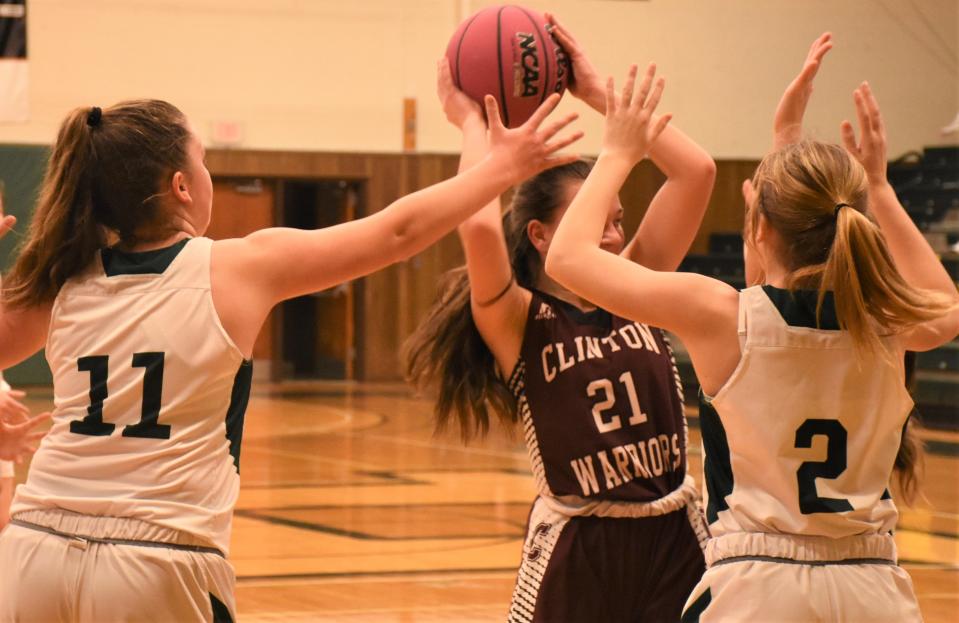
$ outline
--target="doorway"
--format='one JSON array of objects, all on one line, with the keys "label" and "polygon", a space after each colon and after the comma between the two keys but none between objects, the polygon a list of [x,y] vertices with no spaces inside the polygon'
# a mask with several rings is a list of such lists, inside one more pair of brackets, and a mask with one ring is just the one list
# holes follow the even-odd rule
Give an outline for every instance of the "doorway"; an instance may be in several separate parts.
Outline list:
[{"label": "doorway", "polygon": [[[326,290],[286,301],[280,305],[279,374],[284,379],[340,379],[351,380],[362,376],[357,367],[356,319],[358,315],[357,303],[361,286],[361,282],[355,281],[342,284]],[[282,180],[280,186],[278,206],[281,226],[303,229],[317,229],[331,226],[354,219],[357,214],[362,188],[360,182],[343,180]]]}]

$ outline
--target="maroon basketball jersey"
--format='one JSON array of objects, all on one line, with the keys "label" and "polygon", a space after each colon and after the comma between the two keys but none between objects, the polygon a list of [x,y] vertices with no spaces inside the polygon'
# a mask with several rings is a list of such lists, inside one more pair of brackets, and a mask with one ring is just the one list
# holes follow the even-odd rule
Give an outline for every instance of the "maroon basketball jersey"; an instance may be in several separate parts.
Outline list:
[{"label": "maroon basketball jersey", "polygon": [[566,496],[619,501],[642,502],[660,498],[682,485],[686,471],[686,430],[681,386],[669,343],[662,330],[615,316],[602,309],[585,312],[568,303],[541,292],[533,291],[520,357],[509,384],[518,401],[533,469],[541,494],[556,497]]}]

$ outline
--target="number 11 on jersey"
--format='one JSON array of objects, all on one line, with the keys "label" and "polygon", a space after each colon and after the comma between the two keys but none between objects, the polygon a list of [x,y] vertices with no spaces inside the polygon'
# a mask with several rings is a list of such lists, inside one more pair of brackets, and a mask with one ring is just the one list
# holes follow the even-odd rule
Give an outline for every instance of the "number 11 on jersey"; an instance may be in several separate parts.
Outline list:
[{"label": "number 11 on jersey", "polygon": [[[164,362],[165,352],[146,352],[133,354],[132,367],[144,367],[143,392],[140,421],[135,424],[125,426],[122,433],[123,437],[158,439],[169,439],[171,426],[157,423],[161,408]],[[87,416],[80,420],[75,420],[70,423],[70,432],[77,434],[95,436],[110,436],[117,425],[103,421],[103,409],[108,393],[109,357],[105,355],[84,357],[78,359],[78,371],[90,373],[90,404],[87,408]]]}]

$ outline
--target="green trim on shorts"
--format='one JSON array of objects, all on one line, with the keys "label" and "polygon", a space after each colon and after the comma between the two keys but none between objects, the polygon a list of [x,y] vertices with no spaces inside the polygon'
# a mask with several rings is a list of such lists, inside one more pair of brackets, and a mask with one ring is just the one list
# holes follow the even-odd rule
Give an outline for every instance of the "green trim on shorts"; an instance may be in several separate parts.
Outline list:
[{"label": "green trim on shorts", "polygon": [[824,561],[816,560],[798,560],[789,558],[758,555],[751,555],[747,556],[736,556],[722,559],[713,563],[711,567],[732,563],[748,561],[768,562],[784,564],[792,564],[814,566],[847,565],[878,564],[885,565],[898,566],[896,562],[887,559],[879,558],[856,558]]}]

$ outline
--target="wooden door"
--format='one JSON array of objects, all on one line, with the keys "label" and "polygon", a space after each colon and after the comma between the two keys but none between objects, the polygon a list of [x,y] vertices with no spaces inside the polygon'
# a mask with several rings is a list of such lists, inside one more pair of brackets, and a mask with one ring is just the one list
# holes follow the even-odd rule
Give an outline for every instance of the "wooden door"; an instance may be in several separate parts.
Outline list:
[{"label": "wooden door", "polygon": [[[256,178],[215,178],[213,186],[213,208],[211,222],[206,235],[213,239],[221,239],[242,237],[260,229],[275,226],[276,186],[275,181]],[[258,378],[274,378],[276,351],[275,347],[276,309],[267,318],[254,347],[253,355]]]}]

